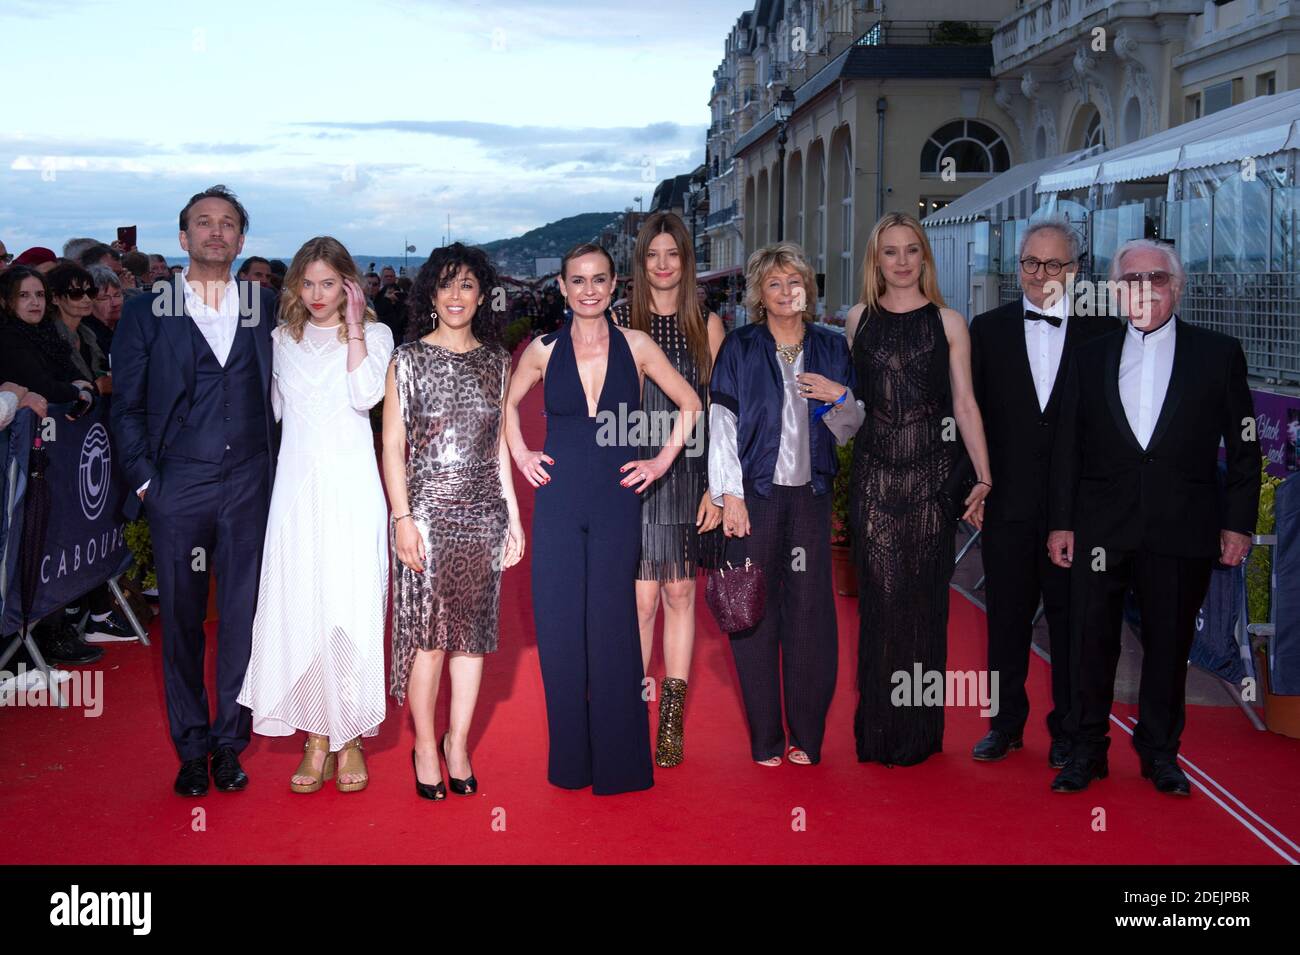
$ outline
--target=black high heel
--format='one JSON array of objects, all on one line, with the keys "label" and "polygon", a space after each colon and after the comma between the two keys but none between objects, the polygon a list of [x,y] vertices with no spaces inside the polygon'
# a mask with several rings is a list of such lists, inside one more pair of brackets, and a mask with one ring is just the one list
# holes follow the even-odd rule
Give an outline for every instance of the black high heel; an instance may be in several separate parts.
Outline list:
[{"label": "black high heel", "polygon": [[435,785],[426,784],[419,781],[416,766],[416,755],[414,747],[412,753],[412,762],[416,777],[415,786],[417,794],[420,798],[437,801],[446,799],[446,789],[445,782],[441,781]]},{"label": "black high heel", "polygon": [[447,740],[450,732],[445,732],[441,742],[442,755],[448,766],[448,780],[452,791],[459,795],[474,795],[477,789],[477,781],[471,770],[470,776],[466,779],[460,779],[450,776],[450,763],[447,756]]}]

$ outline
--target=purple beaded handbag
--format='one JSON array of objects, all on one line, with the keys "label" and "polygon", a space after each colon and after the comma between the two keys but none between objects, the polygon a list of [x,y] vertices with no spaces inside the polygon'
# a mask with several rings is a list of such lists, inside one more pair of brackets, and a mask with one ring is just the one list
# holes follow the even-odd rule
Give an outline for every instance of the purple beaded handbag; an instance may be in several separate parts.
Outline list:
[{"label": "purple beaded handbag", "polygon": [[707,604],[722,631],[731,634],[746,630],[760,623],[765,613],[766,583],[763,569],[746,556],[742,565],[737,566],[724,556],[720,567],[709,571],[706,578],[705,594]]}]

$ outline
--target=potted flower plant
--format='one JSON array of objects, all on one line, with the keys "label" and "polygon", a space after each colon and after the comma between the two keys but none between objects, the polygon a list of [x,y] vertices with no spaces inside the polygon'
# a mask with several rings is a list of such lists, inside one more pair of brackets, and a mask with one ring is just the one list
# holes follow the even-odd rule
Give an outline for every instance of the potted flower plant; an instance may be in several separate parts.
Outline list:
[{"label": "potted flower plant", "polygon": [[[1259,680],[1260,697],[1263,701],[1265,726],[1271,731],[1294,738],[1300,738],[1300,696],[1271,693],[1268,675],[1268,637],[1256,636],[1251,641]],[[1246,570],[1247,602],[1247,620],[1257,622],[1268,621],[1271,615],[1272,548],[1261,547],[1252,551]],[[1267,535],[1275,532],[1276,522],[1274,508],[1275,490],[1283,481],[1268,474],[1266,460],[1262,476],[1259,512],[1256,535]]]},{"label": "potted flower plant", "polygon": [[831,540],[833,579],[836,592],[843,596],[857,597],[858,586],[851,548],[849,513],[849,484],[852,467],[853,439],[847,443],[836,448],[839,466],[832,489],[832,535]]}]

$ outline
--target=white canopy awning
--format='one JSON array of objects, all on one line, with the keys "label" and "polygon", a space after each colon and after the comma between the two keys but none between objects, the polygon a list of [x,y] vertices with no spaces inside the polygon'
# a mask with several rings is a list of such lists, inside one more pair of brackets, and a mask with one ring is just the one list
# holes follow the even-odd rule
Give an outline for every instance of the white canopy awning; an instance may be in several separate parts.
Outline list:
[{"label": "white canopy awning", "polygon": [[[1069,165],[1085,155],[1085,150],[1062,156],[1056,156],[1017,165],[991,179],[926,217],[921,223],[926,226],[965,222],[988,217],[997,208],[1014,200],[1019,207],[1011,211],[1014,215],[1002,215],[997,218],[1027,217],[1033,211],[1034,183],[1045,173]],[[1027,190],[1027,195],[1017,200]]]},{"label": "white canopy awning", "polygon": [[1095,164],[1047,172],[1037,182],[1038,194],[1063,192],[1101,184],[1138,181],[1166,175],[1174,171],[1239,161],[1251,157],[1261,157],[1300,146],[1300,89],[1269,96],[1262,96],[1103,153]]}]

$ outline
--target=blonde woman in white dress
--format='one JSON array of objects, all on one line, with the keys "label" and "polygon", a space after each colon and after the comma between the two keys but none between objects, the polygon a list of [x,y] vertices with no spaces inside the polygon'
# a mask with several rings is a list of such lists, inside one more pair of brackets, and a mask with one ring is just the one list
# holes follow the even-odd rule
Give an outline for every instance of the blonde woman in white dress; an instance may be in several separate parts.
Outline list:
[{"label": "blonde woman in white dress", "polygon": [[314,793],[333,777],[340,792],[356,792],[369,784],[360,738],[374,736],[385,716],[384,630],[389,566],[386,506],[379,477],[369,410],[382,399],[393,342],[391,332],[367,306],[355,264],[343,245],[331,237],[316,237],[299,249],[286,275],[280,311],[281,324],[273,333],[273,407],[283,430],[265,540],[250,663],[238,702],[252,709],[254,733],[280,737],[306,730],[305,753],[289,784],[293,792]]}]

